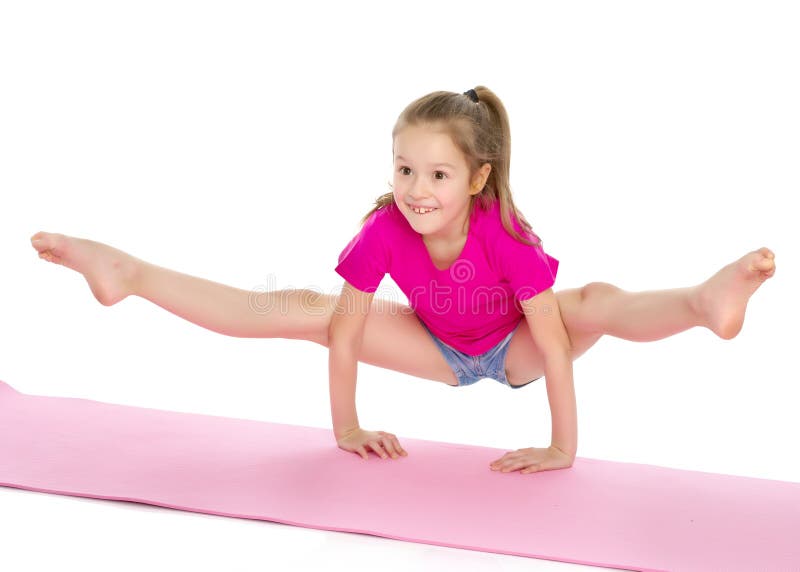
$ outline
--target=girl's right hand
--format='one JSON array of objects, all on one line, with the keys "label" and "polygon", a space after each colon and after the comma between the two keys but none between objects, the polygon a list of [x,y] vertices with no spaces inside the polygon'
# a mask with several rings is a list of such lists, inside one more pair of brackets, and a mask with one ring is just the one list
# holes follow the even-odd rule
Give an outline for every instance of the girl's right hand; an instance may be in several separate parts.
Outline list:
[{"label": "girl's right hand", "polygon": [[387,458],[387,454],[384,450],[384,446],[391,457],[396,458],[401,455],[407,457],[407,452],[401,447],[397,438],[394,434],[381,431],[369,431],[357,428],[350,431],[337,439],[337,444],[341,449],[359,454],[366,460],[368,459],[368,452],[364,445],[369,445],[373,450],[383,458]]}]

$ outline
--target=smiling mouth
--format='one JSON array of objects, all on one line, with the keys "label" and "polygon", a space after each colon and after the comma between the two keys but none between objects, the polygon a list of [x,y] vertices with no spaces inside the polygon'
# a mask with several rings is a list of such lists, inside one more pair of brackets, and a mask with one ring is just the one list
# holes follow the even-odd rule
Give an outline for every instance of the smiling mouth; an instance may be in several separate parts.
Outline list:
[{"label": "smiling mouth", "polygon": [[423,209],[418,209],[413,207],[409,207],[414,213],[422,215],[427,214],[436,210],[438,210],[437,208]]}]

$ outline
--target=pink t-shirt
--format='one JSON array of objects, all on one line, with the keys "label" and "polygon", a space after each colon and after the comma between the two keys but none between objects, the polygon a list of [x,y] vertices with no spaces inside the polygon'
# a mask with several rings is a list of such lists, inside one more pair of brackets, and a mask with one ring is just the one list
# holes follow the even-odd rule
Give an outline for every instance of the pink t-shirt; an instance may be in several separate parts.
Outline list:
[{"label": "pink t-shirt", "polygon": [[[476,203],[469,225],[467,240],[459,257],[446,271],[435,268],[421,235],[413,229],[394,202],[374,212],[340,254],[335,271],[358,290],[374,293],[387,272],[408,298],[409,305],[430,330],[445,343],[469,355],[479,355],[491,349],[516,327],[523,316],[519,302],[550,288],[554,283],[559,262],[539,248],[516,241],[501,224],[499,203],[495,202],[487,212]],[[512,225],[524,235],[518,222],[512,218]]]}]

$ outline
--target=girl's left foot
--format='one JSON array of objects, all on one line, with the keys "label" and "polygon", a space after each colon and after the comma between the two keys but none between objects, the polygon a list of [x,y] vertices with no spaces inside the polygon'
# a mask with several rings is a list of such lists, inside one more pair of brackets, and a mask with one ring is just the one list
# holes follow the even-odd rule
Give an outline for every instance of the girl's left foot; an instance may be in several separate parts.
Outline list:
[{"label": "girl's left foot", "polygon": [[739,333],[742,327],[748,300],[764,281],[773,276],[775,270],[774,253],[766,247],[762,247],[725,266],[705,282],[695,287],[692,304],[705,326],[724,339],[731,339]]}]

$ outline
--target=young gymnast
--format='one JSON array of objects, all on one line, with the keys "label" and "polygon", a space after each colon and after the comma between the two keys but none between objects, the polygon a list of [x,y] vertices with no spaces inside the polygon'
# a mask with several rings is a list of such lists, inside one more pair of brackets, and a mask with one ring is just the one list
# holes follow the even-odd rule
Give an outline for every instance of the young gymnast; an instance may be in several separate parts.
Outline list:
[{"label": "young gymnast", "polygon": [[[394,434],[360,428],[355,405],[357,361],[456,386],[468,385],[488,377],[515,389],[545,376],[553,433],[550,447],[517,449],[490,463],[491,470],[531,472],[571,468],[577,449],[577,420],[572,364],[605,334],[637,342],[662,339],[695,326],[706,327],[725,340],[735,337],[742,327],[748,298],[775,272],[774,254],[767,248],[757,249],[726,265],[700,285],[666,290],[631,292],[601,281],[553,292],[559,261],[546,253],[540,240],[514,204],[509,184],[510,132],[505,107],[490,89],[480,86],[463,93],[436,91],[414,101],[403,110],[392,132],[394,165],[392,192],[382,195],[362,221],[362,227],[340,254],[336,271],[346,280],[339,296],[327,296],[307,289],[281,290],[258,294],[268,298],[254,309],[254,293],[160,267],[100,242],[40,231],[30,238],[41,259],[66,266],[83,274],[98,302],[110,306],[131,295],[138,295],[197,325],[228,336],[310,340],[329,348],[329,387],[334,434],[339,447],[368,459],[369,448],[385,459],[407,455]],[[388,272],[408,297],[409,306],[373,298],[376,288]]]}]

